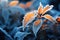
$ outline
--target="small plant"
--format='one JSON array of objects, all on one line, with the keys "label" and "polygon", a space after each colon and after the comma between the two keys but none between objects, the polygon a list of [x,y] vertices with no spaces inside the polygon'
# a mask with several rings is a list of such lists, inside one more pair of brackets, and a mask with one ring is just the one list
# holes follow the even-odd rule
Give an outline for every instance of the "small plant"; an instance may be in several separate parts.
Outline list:
[{"label": "small plant", "polygon": [[[48,6],[50,5],[46,5],[43,9],[43,6],[40,1],[40,7],[39,5],[38,10],[36,10],[26,13],[26,15],[24,17],[23,22],[23,26],[24,28],[30,23],[34,20],[35,20],[36,17],[37,19],[38,20],[34,21],[32,28],[33,26],[33,31],[35,35],[36,35],[36,34],[42,25],[43,23],[42,17],[43,19],[43,17],[49,20],[54,23],[55,22],[54,18],[50,15],[49,14],[45,14],[45,13],[53,8],[53,5]],[[35,29],[35,27],[36,27],[36,28]]]}]

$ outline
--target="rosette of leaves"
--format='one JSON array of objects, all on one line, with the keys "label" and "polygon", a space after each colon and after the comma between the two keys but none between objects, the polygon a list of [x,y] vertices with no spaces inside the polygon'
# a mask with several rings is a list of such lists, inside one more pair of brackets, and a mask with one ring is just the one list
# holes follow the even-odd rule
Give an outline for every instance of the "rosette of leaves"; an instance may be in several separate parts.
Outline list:
[{"label": "rosette of leaves", "polygon": [[[43,6],[40,1],[40,7],[39,5],[38,10],[36,10],[26,13],[26,15],[24,17],[22,25],[23,23],[22,27],[23,25],[23,29],[24,31],[25,27],[27,27],[29,23],[30,23],[34,20],[35,20],[36,17],[37,19],[37,20],[33,22],[32,29],[32,30],[35,35],[35,37],[38,31],[41,27],[43,23],[43,22],[42,18],[46,18],[47,19],[53,23],[55,23],[56,22],[52,16],[48,14],[45,14],[45,13],[53,8],[53,5],[48,6],[50,5],[46,5],[43,9]],[[30,26],[29,25],[29,27],[30,27]]]}]

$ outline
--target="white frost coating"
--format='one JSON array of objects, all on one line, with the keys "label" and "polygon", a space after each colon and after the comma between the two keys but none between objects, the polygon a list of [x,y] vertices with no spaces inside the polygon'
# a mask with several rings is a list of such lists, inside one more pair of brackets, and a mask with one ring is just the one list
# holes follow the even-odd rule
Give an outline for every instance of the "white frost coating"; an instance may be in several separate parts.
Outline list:
[{"label": "white frost coating", "polygon": [[43,6],[41,2],[40,3],[40,4],[38,8],[38,11],[41,6],[43,11]]},{"label": "white frost coating", "polygon": [[40,1],[40,6],[37,8],[42,7],[43,9],[43,6],[41,2]]},{"label": "white frost coating", "polygon": [[35,11],[31,11],[35,14],[36,17],[38,14],[38,10],[33,10]]},{"label": "white frost coating", "polygon": [[51,10],[53,7],[53,5],[51,5],[49,9],[47,11]]}]

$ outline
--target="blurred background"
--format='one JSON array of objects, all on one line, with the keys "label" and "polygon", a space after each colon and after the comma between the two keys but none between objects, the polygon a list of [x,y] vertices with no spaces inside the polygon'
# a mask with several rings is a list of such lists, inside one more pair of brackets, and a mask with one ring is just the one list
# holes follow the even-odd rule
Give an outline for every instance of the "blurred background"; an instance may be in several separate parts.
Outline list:
[{"label": "blurred background", "polygon": [[[0,40],[60,40],[60,0],[0,0]],[[37,10],[40,4],[40,1],[44,7],[45,6],[48,4],[50,5],[54,5],[53,9],[47,12],[47,14],[49,14],[58,22],[54,24],[51,23],[47,20],[45,20],[44,25],[43,23],[42,27],[38,32],[36,38],[34,35],[31,29],[28,28],[27,27],[25,31],[22,31],[22,28],[19,27],[22,26],[22,22],[24,15],[28,12],[35,10]],[[19,1],[17,2],[11,2],[13,1]],[[30,33],[31,31],[31,35]],[[11,3],[12,3],[12,4],[11,5]],[[15,6],[15,4],[16,4],[16,5]],[[51,24],[53,25],[50,25]],[[48,26],[45,26],[46,25]]]}]

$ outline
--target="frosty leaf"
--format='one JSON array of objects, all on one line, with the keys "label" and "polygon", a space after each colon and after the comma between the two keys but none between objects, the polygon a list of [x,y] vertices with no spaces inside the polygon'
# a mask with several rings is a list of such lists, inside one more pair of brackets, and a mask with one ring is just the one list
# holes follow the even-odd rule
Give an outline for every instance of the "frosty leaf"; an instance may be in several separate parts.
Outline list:
[{"label": "frosty leaf", "polygon": [[15,40],[23,40],[24,38],[25,37],[31,33],[23,32],[17,32],[14,37]]},{"label": "frosty leaf", "polygon": [[37,17],[36,11],[32,11],[34,12],[30,12],[25,15],[23,21],[23,26],[25,27],[26,26],[35,19],[36,15]]},{"label": "frosty leaf", "polygon": [[39,19],[35,21],[33,25],[33,32],[35,35],[35,37],[38,31],[42,25],[43,21],[42,23],[42,20],[39,20]]},{"label": "frosty leaf", "polygon": [[40,1],[40,5],[38,9],[38,14],[43,14],[41,15],[45,14],[45,13],[53,8],[53,5],[49,6],[50,5],[45,5],[47,6],[43,8],[43,6]]},{"label": "frosty leaf", "polygon": [[54,23],[55,21],[52,16],[51,16],[48,14],[44,15],[43,17],[49,20]]},{"label": "frosty leaf", "polygon": [[53,5],[49,6],[50,5],[46,5],[46,7],[44,7],[42,14],[46,14],[45,13],[53,8]]},{"label": "frosty leaf", "polygon": [[24,15],[24,27],[27,23],[28,22],[32,19],[33,16],[34,18],[34,14],[32,13],[28,13],[28,15],[27,13],[25,17]]},{"label": "frosty leaf", "polygon": [[43,11],[43,6],[40,1],[40,5],[38,9],[38,14],[41,14]]},{"label": "frosty leaf", "polygon": [[18,3],[18,1],[13,1],[8,4],[11,6],[16,6]]}]

